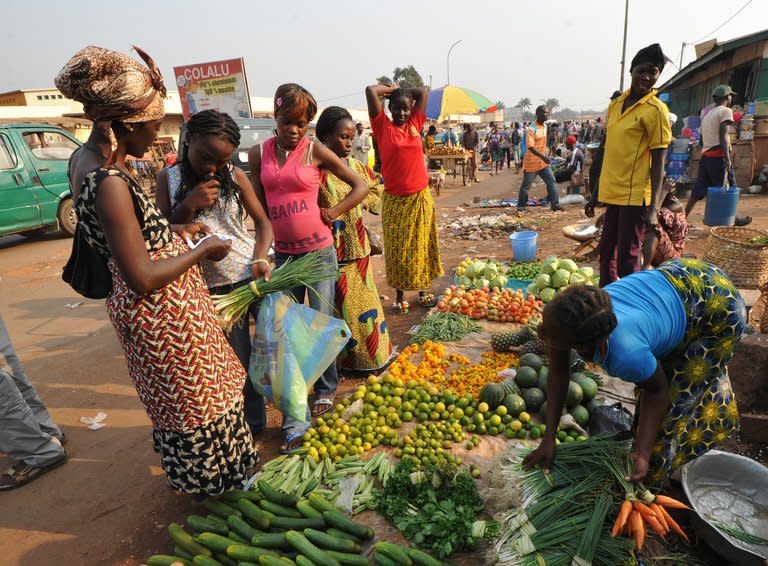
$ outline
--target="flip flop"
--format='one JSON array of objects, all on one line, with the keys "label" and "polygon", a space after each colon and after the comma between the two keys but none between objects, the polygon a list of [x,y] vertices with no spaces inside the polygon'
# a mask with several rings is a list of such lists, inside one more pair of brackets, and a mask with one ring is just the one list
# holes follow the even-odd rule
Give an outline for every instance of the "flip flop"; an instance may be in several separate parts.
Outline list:
[{"label": "flip flop", "polygon": [[312,417],[317,417],[327,413],[334,407],[335,393],[331,393],[329,394],[322,394],[316,395],[312,403],[311,414]]},{"label": "flip flop", "polygon": [[66,451],[63,454],[50,463],[44,466],[31,466],[21,461],[15,463],[0,476],[0,491],[4,491],[14,489],[32,481],[41,475],[56,468],[66,462],[68,457]]},{"label": "flip flop", "polygon": [[279,450],[279,454],[284,455],[291,454],[302,446],[303,441],[304,433],[294,433],[286,436],[284,441]]}]

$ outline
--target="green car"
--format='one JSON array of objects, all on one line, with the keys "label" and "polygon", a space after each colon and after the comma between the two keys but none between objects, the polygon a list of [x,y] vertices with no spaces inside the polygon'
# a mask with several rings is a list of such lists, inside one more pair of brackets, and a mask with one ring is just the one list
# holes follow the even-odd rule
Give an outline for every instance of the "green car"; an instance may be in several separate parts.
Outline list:
[{"label": "green car", "polygon": [[60,128],[43,124],[11,123],[7,124],[0,123],[0,236],[12,234],[30,235],[59,228],[66,235],[73,235],[77,220],[74,212],[67,172],[69,157],[81,144],[74,136]]}]

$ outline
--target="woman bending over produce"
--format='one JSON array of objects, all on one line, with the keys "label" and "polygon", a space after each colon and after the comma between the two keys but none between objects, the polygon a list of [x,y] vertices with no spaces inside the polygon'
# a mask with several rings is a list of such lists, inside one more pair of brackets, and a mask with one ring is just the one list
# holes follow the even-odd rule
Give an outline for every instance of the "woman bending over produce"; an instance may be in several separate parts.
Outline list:
[{"label": "woman bending over produce", "polygon": [[[381,170],[385,186],[382,213],[387,283],[396,290],[396,308],[403,304],[404,290],[418,290],[421,301],[429,306],[428,296],[424,292],[434,280],[443,274],[438,247],[437,228],[434,204],[429,188],[429,176],[425,165],[420,133],[426,118],[425,114],[427,98],[425,88],[401,89],[396,85],[378,85],[366,87],[366,96],[372,129],[381,159]],[[388,98],[392,121],[384,113],[380,97]]]},{"label": "woman bending over produce", "polygon": [[[364,201],[338,217],[332,225],[337,256],[341,269],[335,288],[335,299],[336,315],[344,319],[353,334],[337,360],[340,367],[352,370],[377,370],[383,368],[389,361],[392,351],[387,325],[374,278],[370,253],[371,249],[363,219],[363,208],[375,207],[380,197],[379,189],[380,185],[369,168],[351,155],[356,126],[348,111],[340,107],[334,106],[324,109],[317,122],[316,129],[317,138],[367,182],[370,192]],[[336,205],[351,192],[352,188],[329,171],[323,170],[321,174],[319,201],[321,207],[329,208]]]},{"label": "woman bending over produce", "polygon": [[[298,258],[316,250],[325,262],[337,265],[331,223],[362,201],[368,193],[368,187],[363,179],[324,145],[310,141],[306,134],[317,109],[316,101],[307,90],[296,84],[283,84],[276,90],[274,101],[274,113],[277,124],[276,136],[251,149],[249,153],[249,163],[256,193],[268,212],[275,236],[276,264],[279,267],[292,258]],[[335,280],[329,279],[311,286],[294,288],[291,293],[298,302],[303,303],[307,294],[312,308],[329,315],[333,314]],[[315,384],[312,411],[313,416],[324,414],[332,408],[338,383],[336,365],[334,361]],[[351,187],[349,193],[334,206],[322,209],[318,203],[321,170],[327,170]],[[282,452],[290,451],[300,446],[303,435],[309,425],[309,417],[302,423],[285,416],[283,426],[285,441]]]},{"label": "woman bending over produce", "polygon": [[660,484],[682,465],[706,452],[717,442],[723,441],[738,425],[738,412],[726,367],[744,330],[746,314],[744,302],[733,284],[720,269],[701,260],[677,259],[666,262],[657,269],[635,273],[605,287],[573,286],[560,293],[545,307],[539,335],[546,343],[550,361],[547,397],[546,433],[540,446],[524,460],[527,469],[539,463],[548,469],[555,455],[555,436],[570,379],[569,351],[573,348],[586,359],[601,365],[608,374],[636,384],[638,389],[633,457],[635,470],[630,479],[639,481],[647,477],[654,483]]}]

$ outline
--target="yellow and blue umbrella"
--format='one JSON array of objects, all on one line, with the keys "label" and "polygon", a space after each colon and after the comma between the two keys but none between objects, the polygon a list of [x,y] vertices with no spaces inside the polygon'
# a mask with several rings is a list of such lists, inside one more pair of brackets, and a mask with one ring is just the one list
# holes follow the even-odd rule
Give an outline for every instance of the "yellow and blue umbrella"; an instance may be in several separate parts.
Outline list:
[{"label": "yellow and blue umbrella", "polygon": [[438,120],[450,115],[461,114],[470,114],[485,111],[493,111],[497,110],[496,104],[491,100],[472,90],[451,85],[432,90],[428,93],[427,108],[426,114],[428,118]]}]

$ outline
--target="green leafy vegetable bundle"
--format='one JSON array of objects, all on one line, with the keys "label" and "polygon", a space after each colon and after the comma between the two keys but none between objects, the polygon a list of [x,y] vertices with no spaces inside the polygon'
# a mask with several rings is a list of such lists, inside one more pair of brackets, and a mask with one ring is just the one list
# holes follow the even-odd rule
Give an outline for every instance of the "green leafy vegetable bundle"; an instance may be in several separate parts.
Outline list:
[{"label": "green leafy vegetable bundle", "polygon": [[417,343],[422,344],[428,340],[445,342],[446,341],[458,341],[464,338],[467,334],[475,332],[481,332],[483,327],[471,319],[467,316],[450,312],[439,312],[427,316],[411,339],[411,343]]}]

